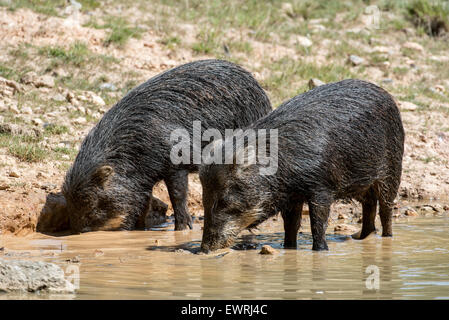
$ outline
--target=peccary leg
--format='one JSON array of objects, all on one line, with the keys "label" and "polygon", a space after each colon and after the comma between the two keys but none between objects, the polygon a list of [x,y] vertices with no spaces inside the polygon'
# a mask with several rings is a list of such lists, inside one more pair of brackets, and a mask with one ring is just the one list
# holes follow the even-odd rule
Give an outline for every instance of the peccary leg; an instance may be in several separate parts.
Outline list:
[{"label": "peccary leg", "polygon": [[372,233],[376,231],[375,226],[375,220],[377,205],[377,198],[374,190],[370,189],[365,196],[362,202],[362,227],[361,231],[351,236],[355,239],[360,239],[360,240],[365,238]]},{"label": "peccary leg", "polygon": [[187,205],[188,178],[188,171],[184,170],[180,170],[175,172],[167,178],[165,180],[172,205],[174,210],[175,222],[175,230],[184,230],[188,227],[192,230],[192,221],[191,217],[188,212]]},{"label": "peccary leg", "polygon": [[330,203],[317,202],[312,200],[313,201],[308,201],[310,214],[311,228],[313,241],[313,245],[312,249],[318,251],[324,250],[328,250],[328,248],[325,237],[325,232],[327,228],[329,214],[330,212]]},{"label": "peccary leg", "polygon": [[303,205],[303,201],[295,203],[291,207],[281,212],[284,222],[284,228],[285,232],[284,245],[285,248],[297,248],[297,234],[301,224],[302,213]]},{"label": "peccary leg", "polygon": [[392,204],[389,203],[382,200],[379,201],[380,207],[379,213],[380,217],[382,226],[382,236],[385,237],[391,237],[392,235]]}]

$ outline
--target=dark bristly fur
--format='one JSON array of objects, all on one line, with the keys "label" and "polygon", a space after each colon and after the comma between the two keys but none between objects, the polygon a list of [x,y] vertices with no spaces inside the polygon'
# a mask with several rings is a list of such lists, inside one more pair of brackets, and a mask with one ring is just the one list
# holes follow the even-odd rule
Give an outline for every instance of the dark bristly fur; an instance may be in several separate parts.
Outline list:
[{"label": "dark bristly fur", "polygon": [[374,221],[378,201],[383,236],[392,236],[391,219],[392,207],[400,182],[404,141],[404,133],[399,111],[392,97],[383,89],[373,84],[358,80],[345,80],[321,86],[291,99],[249,127],[253,129],[278,129],[279,140],[278,167],[276,174],[264,176],[259,174],[259,165],[206,165],[200,167],[200,177],[203,187],[203,202],[205,210],[205,222],[202,245],[203,251],[213,250],[230,245],[241,230],[253,227],[279,212],[283,215],[285,232],[285,247],[296,248],[297,234],[300,225],[303,202],[307,202],[309,207],[314,250],[327,250],[325,236],[330,206],[335,200],[353,198],[363,203],[363,226],[358,238],[363,238],[375,230]]},{"label": "dark bristly fur", "polygon": [[192,126],[194,119],[202,122],[202,130],[209,128],[216,128],[224,134],[224,129],[232,129],[244,127],[270,112],[271,106],[266,94],[251,74],[235,64],[220,60],[203,60],[182,65],[156,76],[132,90],[120,101],[110,109],[86,137],[72,166],[66,174],[63,190],[70,214],[70,226],[72,231],[79,232],[103,228],[108,221],[117,220],[121,229],[134,229],[151,202],[151,195],[154,184],[163,179],[167,185],[175,213],[176,230],[181,230],[191,225],[191,219],[186,207],[187,183],[187,174],[198,169],[195,165],[173,165],[170,160],[170,133],[176,129],[185,128],[192,135]]}]

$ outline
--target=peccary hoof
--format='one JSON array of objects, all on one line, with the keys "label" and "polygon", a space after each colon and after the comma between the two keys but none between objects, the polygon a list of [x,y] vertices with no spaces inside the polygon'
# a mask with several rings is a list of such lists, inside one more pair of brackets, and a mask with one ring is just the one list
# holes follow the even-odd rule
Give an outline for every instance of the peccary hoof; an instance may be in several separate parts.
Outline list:
[{"label": "peccary hoof", "polygon": [[66,201],[62,193],[51,193],[47,195],[46,202],[44,206],[38,219],[37,226],[36,228],[37,232],[55,232],[67,230],[69,229],[69,218],[67,210]]}]

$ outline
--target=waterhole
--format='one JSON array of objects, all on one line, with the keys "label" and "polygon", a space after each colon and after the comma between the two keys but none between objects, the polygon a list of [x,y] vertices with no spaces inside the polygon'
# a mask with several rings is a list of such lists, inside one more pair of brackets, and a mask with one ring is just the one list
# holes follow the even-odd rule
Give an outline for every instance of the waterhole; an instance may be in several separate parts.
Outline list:
[{"label": "waterhole", "polygon": [[[283,249],[282,219],[271,220],[263,224],[256,234],[244,233],[231,249],[226,249],[207,255],[199,253],[202,232],[200,224],[195,224],[194,230],[174,232],[171,223],[158,230],[124,232],[96,232],[60,237],[52,237],[37,233],[24,238],[0,236],[1,259],[31,259],[56,263],[65,271],[70,270],[70,280],[77,276],[79,288],[75,294],[57,296],[57,298],[78,299],[449,299],[449,217],[444,215],[437,217],[420,217],[405,219],[396,222],[393,227],[394,237],[386,239],[374,234],[363,240],[354,240],[347,236],[327,234],[329,252],[312,252],[310,230],[306,224],[298,236],[298,250]],[[267,244],[277,250],[277,255],[259,255],[261,246]],[[54,295],[25,294],[27,298],[54,299]],[[0,294],[0,299],[18,298],[18,294]]]}]

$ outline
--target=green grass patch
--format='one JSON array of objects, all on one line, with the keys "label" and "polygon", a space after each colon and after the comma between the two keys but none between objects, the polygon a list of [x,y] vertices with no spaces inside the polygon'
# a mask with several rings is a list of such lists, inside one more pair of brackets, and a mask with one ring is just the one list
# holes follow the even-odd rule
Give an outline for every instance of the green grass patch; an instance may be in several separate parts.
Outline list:
[{"label": "green grass patch", "polygon": [[446,1],[416,0],[415,0],[408,4],[407,9],[408,17],[417,27],[421,28],[429,35],[434,36],[438,36],[448,31],[449,31],[449,3]]},{"label": "green grass patch", "polygon": [[59,135],[70,132],[69,131],[69,128],[66,126],[64,125],[50,124],[46,126],[44,130],[45,134],[50,135]]},{"label": "green grass patch", "polygon": [[103,45],[107,46],[113,44],[120,46],[125,45],[127,41],[131,38],[141,38],[142,33],[144,30],[139,27],[130,25],[126,19],[122,17],[110,16],[105,18],[105,24],[100,24],[94,19],[85,24],[86,27],[92,27],[98,29],[108,29],[108,33]]}]

